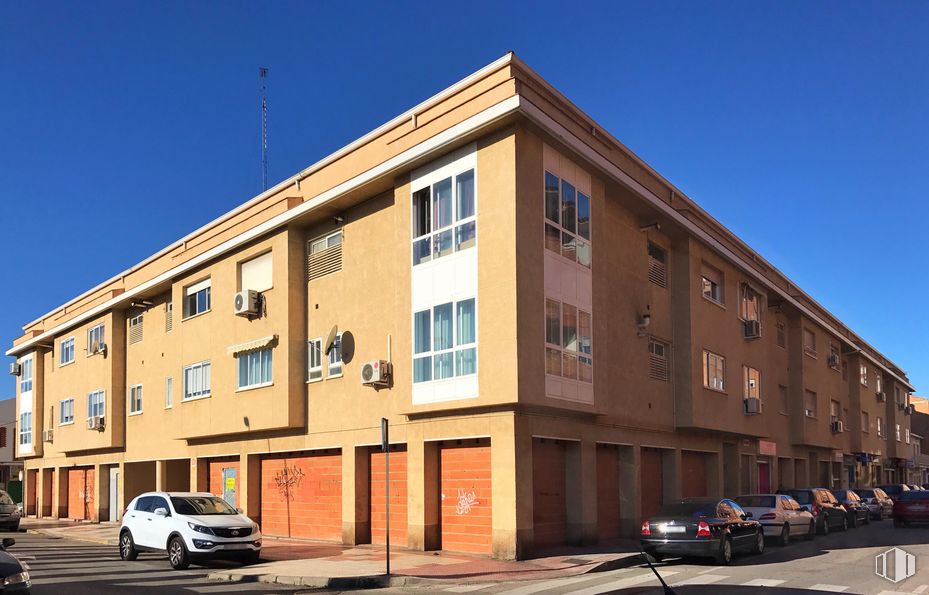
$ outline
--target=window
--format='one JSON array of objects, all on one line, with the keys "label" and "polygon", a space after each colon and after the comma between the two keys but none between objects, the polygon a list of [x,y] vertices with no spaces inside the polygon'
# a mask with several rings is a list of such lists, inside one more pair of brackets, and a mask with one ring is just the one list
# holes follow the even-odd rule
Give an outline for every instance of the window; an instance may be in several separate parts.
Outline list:
[{"label": "window", "polygon": [[863,433],[870,433],[870,419],[868,411],[861,411],[861,429]]},{"label": "window", "polygon": [[554,300],[546,299],[546,373],[585,382],[592,382],[592,326],[590,313],[581,310],[574,306]]},{"label": "window", "polygon": [[243,262],[239,264],[239,269],[240,291],[253,290],[259,292],[267,291],[273,287],[273,267],[272,252],[269,251],[263,254]]},{"label": "window", "polygon": [[860,383],[864,386],[868,386],[868,369],[866,365],[862,364],[860,367]]},{"label": "window", "polygon": [[142,400],[143,394],[142,385],[135,385],[130,387],[129,392],[129,411],[130,415],[142,413]]},{"label": "window", "polygon": [[574,185],[549,172],[545,172],[545,247],[550,250],[568,259],[588,268],[591,266],[590,197],[582,192],[576,190]]},{"label": "window", "polygon": [[165,408],[172,408],[173,404],[173,377],[167,377],[165,381]]},{"label": "window", "polygon": [[908,428],[904,428],[905,442],[906,444],[910,444],[911,440],[910,439],[910,429]]},{"label": "window", "polygon": [[899,424],[895,424],[895,438],[897,442],[901,442],[901,425]]},{"label": "window", "polygon": [[189,318],[207,312],[211,309],[211,279],[209,278],[186,287],[184,290],[184,317]]},{"label": "window", "polygon": [[317,338],[308,341],[308,380],[316,380],[322,378],[322,359],[321,338]]},{"label": "window", "polygon": [[818,414],[818,402],[817,395],[814,391],[808,390],[804,390],[804,416],[812,418],[816,418]]},{"label": "window", "polygon": [[414,313],[414,382],[424,382],[468,375],[476,373],[477,358],[476,353],[476,306],[474,298],[438,305],[429,310]]},{"label": "window", "polygon": [[238,373],[237,388],[241,389],[265,386],[272,384],[272,361],[273,359],[272,348],[268,348],[238,354]]},{"label": "window", "polygon": [[817,353],[816,342],[816,336],[814,332],[808,328],[803,328],[803,348],[805,353],[815,358]]},{"label": "window", "polygon": [[33,361],[32,357],[21,360],[20,387],[20,394],[32,391],[33,385]]},{"label": "window", "polygon": [[723,275],[720,271],[706,264],[702,264],[701,275],[702,293],[705,298],[720,304],[724,304]]},{"label": "window", "polygon": [[210,362],[201,362],[187,366],[183,370],[183,400],[187,400],[210,396],[211,392],[211,367]]},{"label": "window", "polygon": [[472,247],[476,244],[476,221],[475,212],[476,202],[474,169],[472,169],[448,178],[414,192],[412,208],[413,224],[413,266]]},{"label": "window", "polygon": [[663,288],[667,288],[668,279],[667,268],[667,252],[662,248],[656,244],[648,241],[648,277],[651,282]]},{"label": "window", "polygon": [[840,420],[839,413],[840,415],[840,403],[834,400],[830,400],[830,421],[835,422]]},{"label": "window", "polygon": [[129,344],[139,343],[143,337],[143,314],[139,314],[129,319],[129,327],[128,340]]},{"label": "window", "polygon": [[776,324],[777,346],[786,349],[786,326],[784,322],[779,320]]},{"label": "window", "polygon": [[7,448],[7,427],[3,426],[4,427],[0,427],[0,448]]},{"label": "window", "polygon": [[328,368],[327,377],[337,377],[342,375],[342,357],[341,332],[335,338],[328,354]]},{"label": "window", "polygon": [[667,382],[670,380],[669,357],[669,345],[654,338],[649,338],[648,346],[649,354],[649,374],[650,378]]},{"label": "window", "polygon": [[87,347],[88,355],[92,355],[96,352],[96,348],[105,343],[105,325],[100,324],[93,327],[88,330],[88,338]]},{"label": "window", "polygon": [[883,438],[885,437],[884,430],[884,422],[882,417],[878,416],[877,419],[877,433],[878,437]]},{"label": "window", "polygon": [[170,332],[173,328],[173,301],[169,300],[165,304],[165,331]]},{"label": "window", "polygon": [[60,349],[60,366],[64,366],[73,362],[75,354],[75,341],[73,337],[61,342]]},{"label": "window", "polygon": [[342,255],[343,233],[341,229],[309,241],[308,252],[308,281],[342,270]]},{"label": "window", "polygon": [[742,284],[741,288],[740,311],[740,316],[743,320],[750,321],[756,321],[760,322],[761,316],[760,309],[761,297],[756,291],[746,284]]},{"label": "window", "polygon": [[761,378],[760,371],[754,368],[747,366],[743,366],[743,397],[746,399],[761,399]]},{"label": "window", "polygon": [[88,394],[87,401],[88,405],[87,409],[88,413],[87,415],[88,419],[105,415],[105,392],[101,390],[97,390]]},{"label": "window", "polygon": [[703,365],[704,387],[720,391],[725,391],[725,357],[706,350],[703,350]]},{"label": "window", "polygon": [[882,376],[879,372],[875,375],[876,387],[876,392],[878,393],[882,393],[883,391],[883,387]]},{"label": "window", "polygon": [[838,371],[840,367],[840,363],[839,348],[835,343],[829,342],[829,356],[827,359],[827,365],[834,370]]},{"label": "window", "polygon": [[778,386],[779,399],[780,413],[787,415],[790,411],[789,402],[789,396],[788,387],[783,385]]},{"label": "window", "polygon": [[847,381],[848,379],[848,364],[847,360],[843,359],[841,363],[841,376],[843,381]]},{"label": "window", "polygon": [[32,444],[32,412],[25,412],[20,414],[20,437],[19,444],[23,446]]},{"label": "window", "polygon": [[63,425],[72,424],[74,421],[74,398],[68,398],[70,399],[61,400],[59,410],[59,425]]}]

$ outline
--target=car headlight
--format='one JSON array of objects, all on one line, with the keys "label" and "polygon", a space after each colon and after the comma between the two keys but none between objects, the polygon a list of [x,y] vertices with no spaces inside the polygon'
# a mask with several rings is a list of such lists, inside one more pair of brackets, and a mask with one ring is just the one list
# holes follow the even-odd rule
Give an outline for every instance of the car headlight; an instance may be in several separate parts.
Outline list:
[{"label": "car headlight", "polygon": [[193,523],[189,522],[188,521],[188,525],[193,531],[201,533],[213,535],[214,534],[211,528]]},{"label": "car headlight", "polygon": [[27,583],[31,580],[28,572],[24,571],[19,573],[9,576],[4,579],[4,587],[18,584]]}]

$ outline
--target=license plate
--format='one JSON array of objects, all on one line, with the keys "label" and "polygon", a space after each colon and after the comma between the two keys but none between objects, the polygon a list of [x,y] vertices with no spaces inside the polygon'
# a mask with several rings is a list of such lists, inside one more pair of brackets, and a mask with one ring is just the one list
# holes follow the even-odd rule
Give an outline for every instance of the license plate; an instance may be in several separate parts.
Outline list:
[{"label": "license plate", "polygon": [[228,544],[224,546],[224,549],[233,550],[241,550],[248,549],[248,544]]},{"label": "license plate", "polygon": [[670,534],[677,533],[684,533],[686,528],[682,526],[662,525],[659,528],[661,532]]}]

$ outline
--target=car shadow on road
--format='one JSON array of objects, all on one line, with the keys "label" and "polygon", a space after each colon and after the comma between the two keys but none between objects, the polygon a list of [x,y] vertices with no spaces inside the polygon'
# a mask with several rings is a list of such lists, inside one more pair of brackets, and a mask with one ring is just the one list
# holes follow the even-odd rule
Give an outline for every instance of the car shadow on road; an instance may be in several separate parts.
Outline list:
[{"label": "car shadow on road", "polygon": [[[816,590],[797,588],[765,587],[709,584],[707,585],[692,585],[672,587],[674,595],[757,595],[760,589],[765,595],[785,595],[822,594],[821,590]],[[634,587],[605,592],[614,595],[664,595],[665,593],[659,585],[649,587]]]}]

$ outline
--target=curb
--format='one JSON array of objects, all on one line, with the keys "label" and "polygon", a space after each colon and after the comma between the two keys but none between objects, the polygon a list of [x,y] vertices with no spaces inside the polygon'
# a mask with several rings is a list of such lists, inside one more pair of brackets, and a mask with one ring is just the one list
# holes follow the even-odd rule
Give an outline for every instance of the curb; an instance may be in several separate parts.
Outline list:
[{"label": "curb", "polygon": [[281,575],[272,574],[256,575],[245,575],[229,572],[210,572],[207,576],[208,580],[242,583],[254,582],[321,589],[334,589],[338,590],[355,589],[373,589],[391,587],[404,587],[435,584],[442,584],[442,581],[417,577],[395,575],[391,576],[382,575],[347,577],[325,577]]},{"label": "curb", "polygon": [[26,529],[26,533],[31,534],[38,534],[60,539],[72,539],[72,540],[103,545],[117,546],[119,542],[118,539],[100,539],[84,536],[63,535],[48,529]]}]

